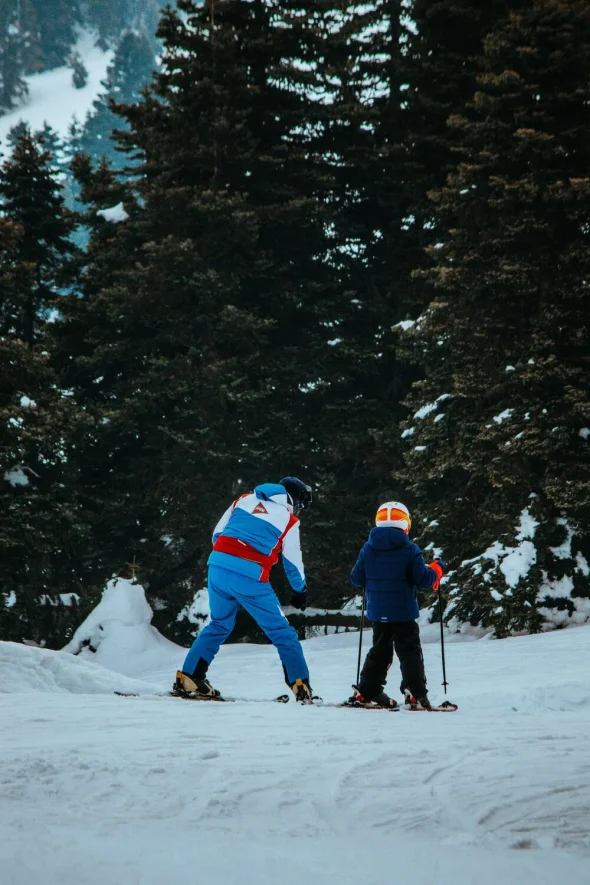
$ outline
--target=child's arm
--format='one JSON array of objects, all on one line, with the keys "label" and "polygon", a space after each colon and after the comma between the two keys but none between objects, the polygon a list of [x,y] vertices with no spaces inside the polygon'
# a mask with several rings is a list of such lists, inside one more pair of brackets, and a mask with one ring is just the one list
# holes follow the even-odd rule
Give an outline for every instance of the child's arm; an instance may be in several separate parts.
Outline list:
[{"label": "child's arm", "polygon": [[363,550],[361,549],[358,559],[351,573],[351,581],[354,586],[358,588],[364,588],[366,581],[366,576],[363,555]]},{"label": "child's arm", "polygon": [[439,586],[439,582],[444,572],[442,567],[436,561],[431,565],[426,565],[422,552],[420,550],[410,563],[411,573],[414,584],[420,588],[437,590]]}]

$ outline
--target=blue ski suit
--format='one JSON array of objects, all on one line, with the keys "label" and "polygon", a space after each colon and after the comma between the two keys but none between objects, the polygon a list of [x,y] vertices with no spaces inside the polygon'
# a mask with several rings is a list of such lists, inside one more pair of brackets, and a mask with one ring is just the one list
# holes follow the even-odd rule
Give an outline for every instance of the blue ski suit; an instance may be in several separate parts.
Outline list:
[{"label": "blue ski suit", "polygon": [[289,625],[269,580],[270,571],[281,553],[286,574],[295,592],[306,592],[306,584],[299,539],[299,521],[293,514],[285,488],[278,484],[267,483],[257,487],[252,494],[244,495],[230,506],[217,525],[213,534],[213,550],[209,558],[208,587],[211,622],[199,633],[184,662],[183,671],[191,675],[202,658],[209,665],[222,644],[231,634],[240,604],[249,612],[277,649],[283,665],[286,680],[291,686],[298,678],[308,680],[309,674],[303,651],[295,630]]}]

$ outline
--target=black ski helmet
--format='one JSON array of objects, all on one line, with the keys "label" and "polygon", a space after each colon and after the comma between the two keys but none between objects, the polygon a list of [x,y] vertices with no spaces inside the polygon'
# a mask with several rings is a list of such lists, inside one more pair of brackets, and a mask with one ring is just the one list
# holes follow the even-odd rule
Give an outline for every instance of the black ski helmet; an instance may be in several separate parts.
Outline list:
[{"label": "black ski helmet", "polygon": [[294,514],[303,509],[310,507],[312,502],[312,491],[311,487],[295,477],[290,476],[280,480],[280,484],[285,488],[293,506]]}]

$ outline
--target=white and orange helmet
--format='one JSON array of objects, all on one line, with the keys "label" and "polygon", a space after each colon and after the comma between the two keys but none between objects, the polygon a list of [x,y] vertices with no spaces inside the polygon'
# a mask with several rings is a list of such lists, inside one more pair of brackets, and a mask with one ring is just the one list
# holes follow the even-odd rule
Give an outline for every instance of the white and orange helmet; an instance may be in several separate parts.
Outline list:
[{"label": "white and orange helmet", "polygon": [[382,504],[379,508],[376,515],[375,522],[376,527],[390,527],[402,529],[407,535],[411,527],[411,518],[408,509],[400,502],[393,501]]}]

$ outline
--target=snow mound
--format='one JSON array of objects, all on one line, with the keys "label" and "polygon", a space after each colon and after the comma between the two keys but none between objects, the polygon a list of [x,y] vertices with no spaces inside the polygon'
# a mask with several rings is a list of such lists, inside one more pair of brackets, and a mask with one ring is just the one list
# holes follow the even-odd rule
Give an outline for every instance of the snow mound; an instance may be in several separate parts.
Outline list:
[{"label": "snow mound", "polygon": [[186,651],[163,637],[151,624],[152,610],[146,600],[144,587],[125,579],[115,578],[108,582],[100,602],[76,631],[71,641],[64,647],[63,651],[87,660],[91,660],[109,669],[127,676],[134,676],[151,669],[164,658],[171,659],[177,667],[181,666]]},{"label": "snow mound", "polygon": [[102,667],[59,652],[21,645],[16,643],[0,641],[0,693],[21,693],[35,692],[69,694],[112,694],[116,692],[141,694],[146,695],[163,694],[160,687],[114,673]]}]

